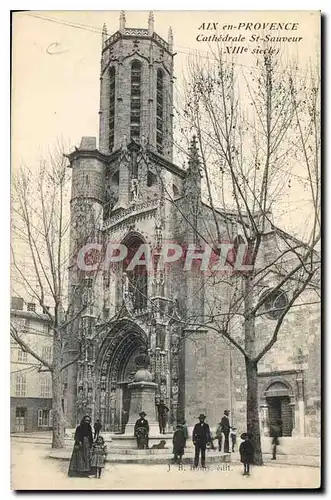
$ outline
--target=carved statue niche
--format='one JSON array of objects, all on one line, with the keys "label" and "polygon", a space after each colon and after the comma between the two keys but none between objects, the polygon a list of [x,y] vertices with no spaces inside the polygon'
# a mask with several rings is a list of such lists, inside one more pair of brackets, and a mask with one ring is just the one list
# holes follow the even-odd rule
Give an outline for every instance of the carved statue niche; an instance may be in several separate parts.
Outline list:
[{"label": "carved statue niche", "polygon": [[163,352],[165,349],[166,329],[164,325],[157,324],[155,325],[156,337],[156,344]]},{"label": "carved statue niche", "polygon": [[103,388],[101,388],[100,393],[100,407],[103,407],[103,409],[106,405],[106,390]]},{"label": "carved statue niche", "polygon": [[137,178],[135,177],[134,176],[131,180],[131,184],[130,188],[131,194],[131,200],[134,204],[135,203],[138,201],[139,197],[139,182]]},{"label": "carved statue niche", "polygon": [[109,397],[109,405],[111,409],[115,409],[116,401],[116,384],[114,383],[112,383]]},{"label": "carved statue niche", "polygon": [[133,296],[131,291],[130,290],[130,283],[129,278],[126,272],[123,272],[123,281],[122,296],[123,302],[129,312],[133,311]]},{"label": "carved statue niche", "polygon": [[160,398],[164,400],[165,402],[167,399],[167,388],[166,379],[162,377],[160,383]]},{"label": "carved statue niche", "polygon": [[87,403],[90,408],[92,407],[93,401],[93,388],[91,387],[88,388],[87,399]]},{"label": "carved statue niche", "polygon": [[178,393],[179,389],[178,384],[178,379],[176,378],[172,380],[172,404],[173,404],[177,405],[178,401]]}]

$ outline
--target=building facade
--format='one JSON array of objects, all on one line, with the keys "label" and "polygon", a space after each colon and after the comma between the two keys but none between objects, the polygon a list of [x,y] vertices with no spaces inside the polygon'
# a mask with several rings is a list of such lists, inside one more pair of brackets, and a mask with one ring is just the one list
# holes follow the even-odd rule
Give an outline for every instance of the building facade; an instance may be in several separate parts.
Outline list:
[{"label": "building facade", "polygon": [[[52,426],[52,392],[51,375],[33,356],[22,349],[20,345],[11,338],[11,432],[27,432],[49,430]],[[52,337],[49,331],[48,316],[41,311],[35,303],[25,303],[22,298],[12,297],[11,321],[24,342],[48,362],[52,363]]]},{"label": "building facade", "polygon": [[[216,426],[226,408],[231,408],[232,420],[241,428],[245,428],[245,370],[243,356],[210,328],[198,328],[213,300],[229,301],[226,289],[195,269],[186,272],[181,259],[168,267],[157,266],[162,256],[163,243],[178,244],[186,256],[188,246],[200,244],[216,232],[214,214],[201,198],[201,178],[198,155],[194,139],[188,152],[189,158],[187,170],[173,164],[173,97],[174,69],[173,36],[170,28],[167,42],[154,32],[154,14],[149,14],[148,29],[126,27],[125,13],[121,12],[119,31],[109,36],[103,28],[100,85],[100,111],[99,148],[95,138],[83,137],[80,146],[68,155],[72,174],[71,219],[71,257],[69,288],[77,312],[88,296],[93,299],[74,329],[67,347],[73,357],[81,350],[81,360],[67,369],[66,417],[69,426],[74,426],[86,412],[102,420],[105,430],[122,433],[130,407],[130,384],[136,371],[135,358],[142,352],[149,353],[151,374],[158,387],[156,401],[163,399],[169,408],[169,430],[180,419],[185,418],[191,427],[201,412],[205,412],[211,425]],[[284,435],[318,434],[319,410],[319,310],[315,308],[309,316],[299,307],[288,315],[278,343],[261,361],[259,369],[261,426],[264,431],[268,421],[281,417],[284,422]],[[122,244],[129,250],[125,261],[113,259],[111,265],[93,272],[93,252],[89,254],[92,264],[84,271],[78,262],[83,247],[99,245],[113,250],[117,244]],[[231,239],[238,237],[240,230],[236,214],[217,211],[218,224],[226,234],[231,226]],[[276,247],[277,231],[271,225],[262,247],[262,259]],[[140,255],[140,265],[130,266],[132,258],[141,247],[148,253]],[[263,336],[273,320],[263,317],[259,330]],[[307,329],[307,336],[296,345],[293,339]],[[146,265],[146,256],[149,252],[154,258]],[[83,260],[88,263],[88,252]]]}]

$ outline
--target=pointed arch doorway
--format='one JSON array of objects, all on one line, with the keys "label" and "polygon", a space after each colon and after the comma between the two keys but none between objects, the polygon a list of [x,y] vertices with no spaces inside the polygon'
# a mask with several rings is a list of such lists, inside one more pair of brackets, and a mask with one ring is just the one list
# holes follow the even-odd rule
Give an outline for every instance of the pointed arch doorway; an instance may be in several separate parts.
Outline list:
[{"label": "pointed arch doorway", "polygon": [[123,433],[129,416],[130,402],[130,393],[128,386],[132,381],[137,369],[135,363],[136,356],[142,352],[147,352],[148,340],[147,334],[140,327],[130,320],[118,322],[109,333],[101,346],[97,363],[97,383],[96,406],[96,417],[100,417],[104,430],[110,432]]}]

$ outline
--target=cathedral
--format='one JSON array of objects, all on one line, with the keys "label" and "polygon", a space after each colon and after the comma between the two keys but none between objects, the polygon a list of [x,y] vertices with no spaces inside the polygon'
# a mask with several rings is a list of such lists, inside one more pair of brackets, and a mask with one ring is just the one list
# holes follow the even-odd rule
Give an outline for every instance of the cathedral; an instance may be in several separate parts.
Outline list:
[{"label": "cathedral", "polygon": [[[68,338],[66,351],[71,356],[81,353],[79,361],[67,369],[65,380],[65,414],[68,427],[74,427],[85,412],[101,420],[104,430],[119,433],[124,432],[130,410],[130,385],[137,370],[137,360],[147,353],[153,382],[157,385],[155,405],[162,399],[169,409],[168,430],[172,430],[177,421],[186,419],[189,428],[195,423],[199,414],[205,412],[210,426],[216,426],[226,409],[230,409],[230,420],[240,429],[245,427],[245,367],[242,354],[208,327],[200,328],[210,300],[216,295],[218,299],[227,300],[226,290],[219,284],[217,289],[210,284],[205,276],[195,270],[186,271],[180,260],[165,268],[156,265],[160,258],[164,242],[172,242],[184,247],[200,243],[198,235],[208,239],[215,231],[214,216],[209,206],[202,201],[198,153],[194,138],[188,153],[188,166],[184,169],[173,163],[173,101],[174,67],[173,34],[170,27],[166,41],[154,31],[154,16],[149,14],[147,28],[129,28],[123,11],[120,16],[118,31],[109,36],[103,27],[100,78],[99,141],[92,137],[83,137],[79,147],[68,155],[72,175],[70,253],[73,257],[69,269],[69,303],[74,315],[84,303],[89,304],[73,324]],[[259,363],[259,382],[261,429],[266,430],[268,419],[282,416],[284,435],[318,435],[320,414],[319,361],[319,311],[314,309],[309,313],[298,310],[289,314],[277,344]],[[105,249],[109,243],[122,244],[128,249],[128,258],[111,264],[110,269],[95,273],[84,272],[77,268],[74,256],[88,243],[102,245]],[[152,268],[141,264],[130,269],[130,257],[142,246],[149,248],[153,258]],[[236,214],[217,211],[219,223],[232,228],[234,239],[240,232]],[[276,231],[271,227],[263,247],[266,254],[273,252]],[[274,318],[265,318],[259,328],[262,335]],[[306,334],[304,343],[295,341],[304,329]]]}]

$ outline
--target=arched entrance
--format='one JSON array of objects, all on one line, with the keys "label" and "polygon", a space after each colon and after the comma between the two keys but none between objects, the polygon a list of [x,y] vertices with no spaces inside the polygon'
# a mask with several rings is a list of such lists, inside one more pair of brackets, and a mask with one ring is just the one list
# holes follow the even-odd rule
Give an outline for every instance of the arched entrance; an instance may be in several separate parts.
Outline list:
[{"label": "arched entrance", "polygon": [[97,383],[96,406],[96,414],[101,420],[104,430],[114,432],[124,432],[125,426],[129,416],[130,396],[128,385],[131,382],[136,371],[135,358],[139,352],[147,351],[147,345],[148,341],[146,333],[136,324],[130,320],[119,321],[109,333],[103,343],[100,349],[97,361]]},{"label": "arched entrance", "polygon": [[270,426],[280,421],[281,421],[281,436],[292,436],[293,424],[293,412],[291,402],[291,392],[288,386],[281,382],[272,382],[265,392],[265,396],[268,409],[268,421]]}]

